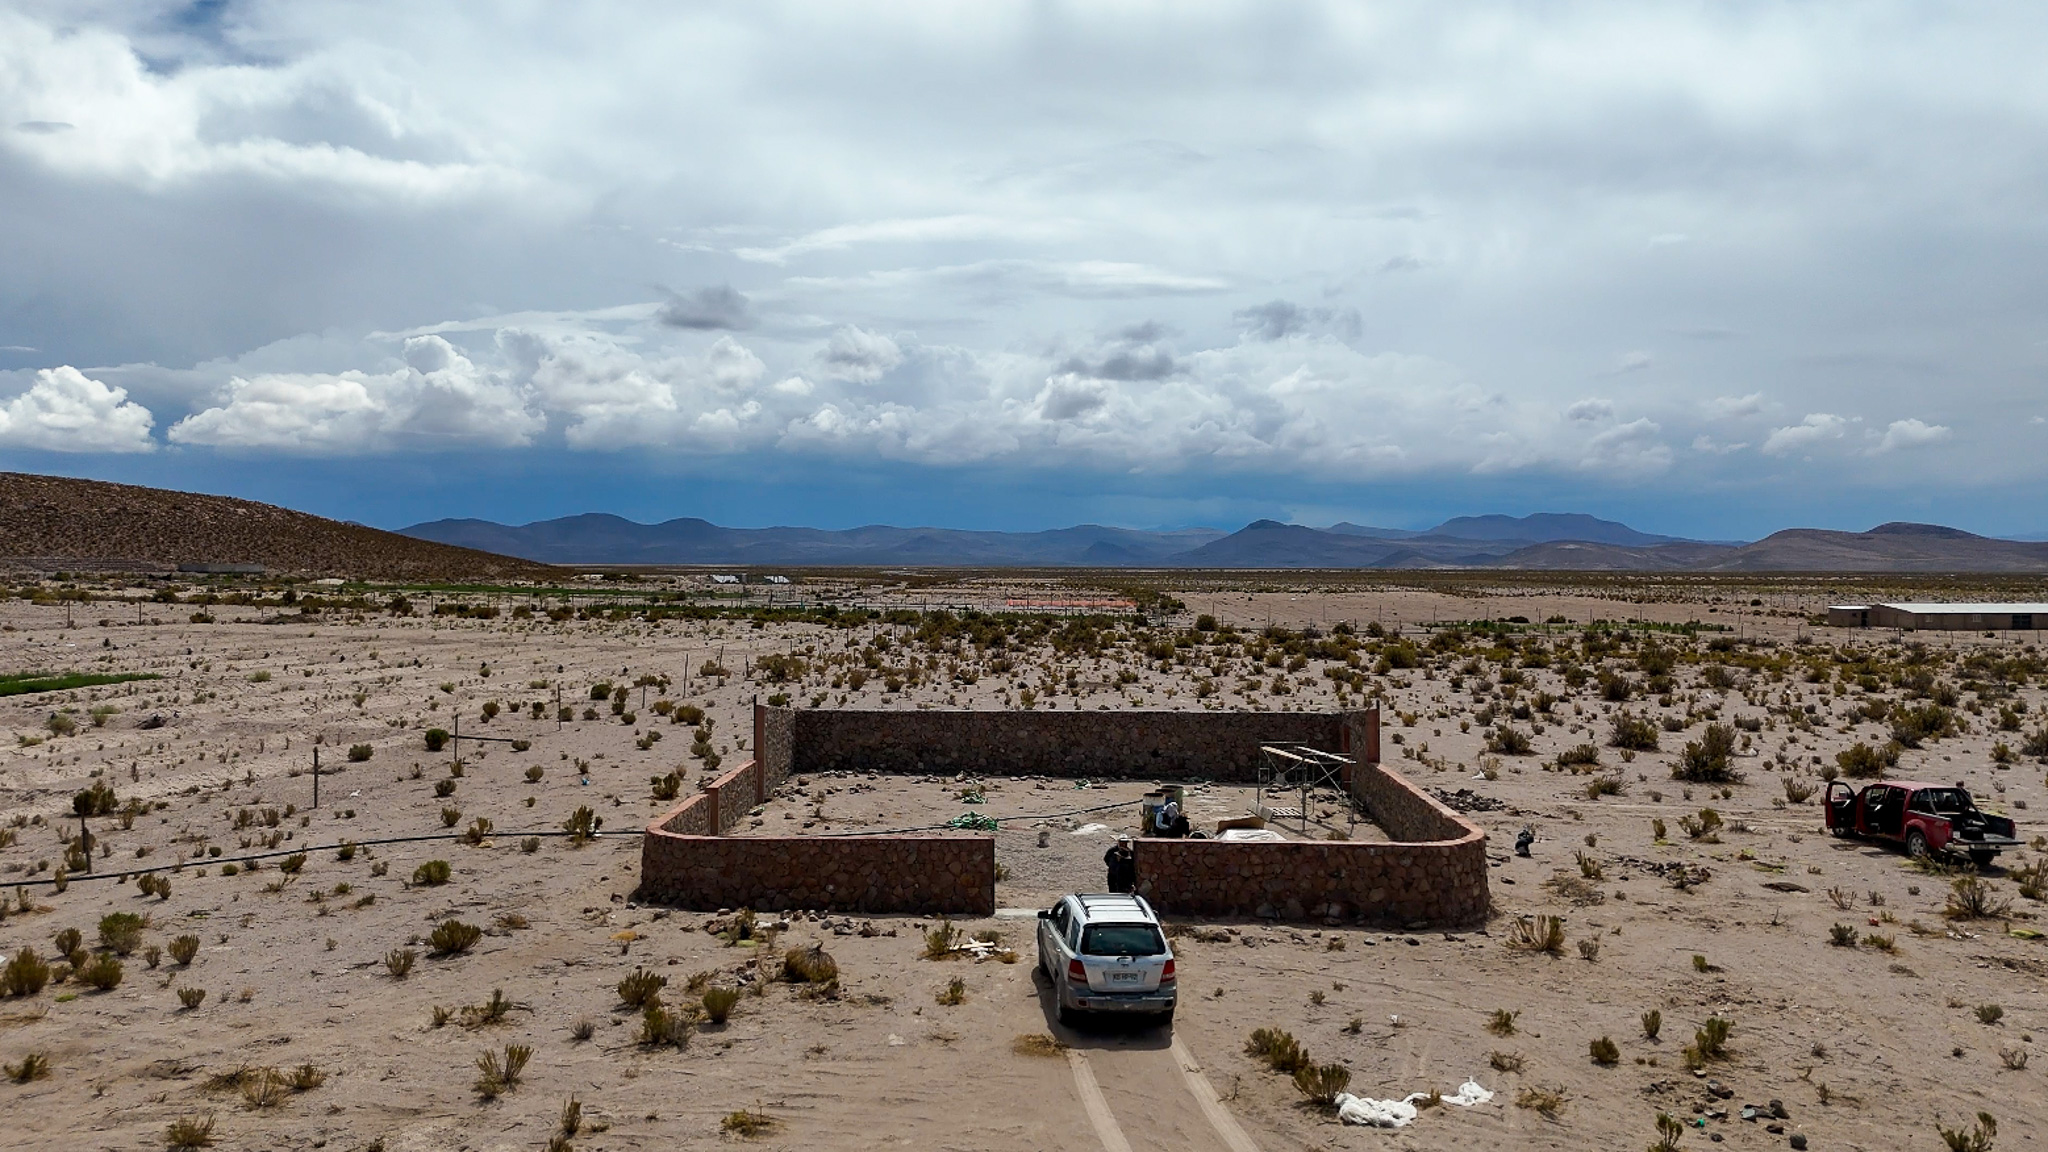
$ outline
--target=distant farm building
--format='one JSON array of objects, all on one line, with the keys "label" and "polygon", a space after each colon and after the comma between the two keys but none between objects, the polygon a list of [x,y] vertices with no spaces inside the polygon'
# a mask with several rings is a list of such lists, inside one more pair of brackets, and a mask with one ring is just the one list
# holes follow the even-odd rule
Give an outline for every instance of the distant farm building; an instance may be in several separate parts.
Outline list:
[{"label": "distant farm building", "polygon": [[719,574],[711,577],[713,583],[721,585],[736,585],[742,583],[741,577],[737,575]]},{"label": "distant farm building", "polygon": [[1830,626],[1890,628],[1908,630],[2034,630],[2048,625],[2048,603],[1875,603],[1866,605],[1838,605],[1827,608],[1827,621]]}]

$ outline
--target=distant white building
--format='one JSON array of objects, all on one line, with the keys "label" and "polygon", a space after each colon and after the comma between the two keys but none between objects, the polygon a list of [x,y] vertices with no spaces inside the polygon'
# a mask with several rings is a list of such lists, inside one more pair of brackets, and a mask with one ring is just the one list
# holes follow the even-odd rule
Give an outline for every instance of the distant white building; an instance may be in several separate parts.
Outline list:
[{"label": "distant white building", "polygon": [[739,575],[722,574],[718,574],[711,577],[713,583],[723,585],[736,585],[742,583],[742,579]]},{"label": "distant white building", "polygon": [[791,584],[788,577],[777,575],[769,575],[763,578],[767,584],[786,585]]},{"label": "distant white building", "polygon": [[1826,610],[1830,626],[1893,628],[1911,630],[2032,630],[2048,626],[2048,603],[1921,603],[1876,603],[1864,605],[1833,605]]}]

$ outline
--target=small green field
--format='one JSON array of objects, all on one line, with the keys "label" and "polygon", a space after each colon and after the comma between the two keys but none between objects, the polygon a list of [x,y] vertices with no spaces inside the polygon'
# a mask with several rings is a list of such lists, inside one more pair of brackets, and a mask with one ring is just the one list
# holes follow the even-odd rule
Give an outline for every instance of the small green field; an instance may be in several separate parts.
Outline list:
[{"label": "small green field", "polygon": [[160,675],[153,673],[83,673],[51,674],[36,672],[0,675],[0,697],[65,690],[133,681],[159,679]]}]

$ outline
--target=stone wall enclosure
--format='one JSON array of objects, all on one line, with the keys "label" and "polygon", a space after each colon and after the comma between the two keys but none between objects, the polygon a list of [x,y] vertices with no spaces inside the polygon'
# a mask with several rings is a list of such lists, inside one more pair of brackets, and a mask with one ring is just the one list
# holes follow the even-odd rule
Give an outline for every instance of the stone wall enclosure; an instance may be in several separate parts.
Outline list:
[{"label": "stone wall enclosure", "polygon": [[1257,778],[1259,744],[1296,743],[1354,754],[1357,764],[1346,782],[1354,797],[1396,842],[1238,842],[1140,839],[1137,843],[1139,890],[1163,913],[1422,925],[1468,924],[1483,919],[1489,907],[1484,832],[1379,764],[1379,713],[801,711],[755,706],[752,759],[649,824],[644,838],[640,898],[702,910],[736,907],[987,916],[996,910],[993,838],[933,835],[737,837],[721,835],[792,774],[840,770],[1247,782]]}]

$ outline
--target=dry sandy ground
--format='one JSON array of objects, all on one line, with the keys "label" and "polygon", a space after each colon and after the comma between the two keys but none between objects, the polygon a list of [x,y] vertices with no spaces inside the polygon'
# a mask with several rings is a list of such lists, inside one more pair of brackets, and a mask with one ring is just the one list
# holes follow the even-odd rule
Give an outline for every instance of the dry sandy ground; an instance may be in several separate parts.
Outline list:
[{"label": "dry sandy ground", "polygon": [[[1376,679],[1394,709],[1419,714],[1387,756],[1426,787],[1471,789],[1506,806],[1472,816],[1493,834],[1496,918],[1486,931],[1397,933],[1237,922],[1177,937],[1184,1000],[1175,1032],[1058,1028],[1033,972],[1027,916],[962,925],[1005,933],[1023,962],[921,959],[923,919],[795,920],[777,947],[823,941],[843,972],[837,1001],[773,983],[681,1050],[641,1048],[613,986],[635,967],[741,985],[756,952],[704,932],[709,915],[633,907],[638,827],[655,810],[647,778],[680,766],[694,780],[688,731],[635,706],[640,723],[514,719],[509,704],[578,699],[592,681],[667,672],[671,698],[704,706],[728,766],[740,758],[753,682],[680,683],[685,665],[845,640],[818,628],[428,620],[261,624],[258,610],[216,609],[219,624],[65,624],[63,608],[0,604],[0,670],[105,668],[162,672],[166,680],[0,701],[0,726],[32,738],[59,703],[78,708],[78,733],[0,749],[0,821],[41,817],[0,852],[0,892],[60,858],[70,799],[98,770],[119,796],[162,804],[132,822],[96,818],[103,871],[169,862],[209,844],[238,857],[243,839],[281,833],[310,857],[287,883],[275,860],[232,878],[202,858],[174,875],[168,900],[99,879],[25,889],[36,910],[0,922],[0,946],[51,954],[54,934],[121,910],[149,915],[148,944],[191,932],[204,944],[189,968],[132,954],[113,992],[59,984],[0,1003],[0,1058],[47,1054],[49,1078],[1,1085],[0,1147],[159,1148],[173,1119],[213,1114],[219,1148],[546,1148],[565,1100],[583,1103],[578,1149],[708,1147],[736,1143],[720,1119],[745,1107],[774,1118],[759,1147],[1024,1149],[1621,1148],[1650,1145],[1657,1111],[1728,1110],[1679,1146],[1784,1147],[1795,1132],[1817,1149],[1940,1148],[1934,1125],[1994,1112],[2002,1148],[2029,1145],[2044,1119],[2039,1065],[2007,1069],[2048,1027],[2048,945],[2005,932],[2037,923],[2007,877],[1992,881],[2019,918],[1949,922],[1941,915],[1947,886],[1887,850],[1826,837],[1816,802],[1784,806],[1777,773],[1755,755],[1726,801],[1667,779],[1682,732],[1625,766],[1627,794],[1588,802],[1581,777],[1541,770],[1542,757],[1605,732],[1604,705],[1582,693],[1491,781],[1481,777],[1480,727],[1459,731],[1471,699],[1413,671]],[[1241,1052],[1253,1027],[1287,1028],[1320,1060],[1347,1063],[1356,1093],[1392,1097],[1475,1079],[1497,1093],[1490,1105],[1432,1110],[1400,1133],[1342,1127]],[[1326,597],[1286,592],[1190,594],[1190,608],[1249,624],[1521,614],[1618,615],[1595,597],[1550,596],[1538,612],[1417,592]],[[1076,836],[1058,819],[1042,854],[1029,821],[999,835],[1003,905],[1024,909],[1099,878],[1101,834]],[[1966,781],[1986,804],[2042,810],[2040,767],[1994,768],[1988,723],[1907,754],[1899,775]],[[957,812],[954,780],[812,780],[835,818]],[[1186,677],[1130,664],[1139,680],[1115,685],[1116,659],[1078,662],[1084,693],[1055,706],[1199,707]],[[867,706],[998,706],[1021,680],[985,675],[974,686],[800,691]],[[207,1080],[240,1067],[304,1065],[326,1071],[325,1083],[261,1110]],[[461,711],[464,730],[532,741],[471,754],[451,796],[434,795],[450,757],[425,753],[419,732]],[[1138,791],[990,780],[991,813],[1058,811],[1079,796],[1126,804]],[[490,929],[468,955],[429,959],[394,981],[382,961],[448,916]],[[1755,749],[1802,765],[1879,730],[1820,724],[1812,734],[1765,728]],[[1680,1067],[1679,1049],[1715,1013],[1734,1022],[1728,1058],[1709,1067],[1728,1100]],[[535,1049],[520,1085],[490,1103],[473,1092],[477,1056],[517,1042]],[[332,844],[441,832],[444,806],[496,824],[481,846],[438,841],[367,846],[343,862]],[[1503,943],[1512,915],[1561,914],[1571,943],[1560,957],[1517,953]],[[597,809],[609,834],[579,849],[554,837],[523,853],[520,831],[553,829],[580,803]],[[1311,667],[1286,697],[1224,693],[1228,707],[1332,707],[1336,698]],[[1675,821],[1710,800],[1730,823],[1716,844],[1686,840]],[[1606,877],[1576,902],[1543,882],[1577,872],[1576,851],[1600,860]],[[499,989],[515,1005],[501,1023],[469,1027],[460,1012]],[[1895,938],[1896,953],[1828,943],[1835,923]],[[1568,1101],[1551,1117],[1513,1102],[1529,1086],[1559,1088]],[[1790,1115],[1777,1135],[1735,1111],[1776,1098]],[[1044,1032],[1072,1046],[1062,1057],[1018,1054],[1016,1038]],[[454,865],[447,886],[410,887],[414,868],[434,858]],[[330,769],[314,812],[307,768],[315,738]],[[1791,640],[1797,619],[1752,613],[1743,625]],[[1682,861],[1712,876],[1680,891],[1656,871]],[[1587,1044],[1605,1034],[1621,1048],[1617,1067],[1595,1066]],[[1846,704],[1790,682],[1767,691],[1803,693],[1834,717]],[[1495,1008],[1518,1013],[1516,1035],[1488,1033]],[[1531,860],[1507,851],[1525,824],[1538,833]],[[1733,691],[1720,700],[1724,718],[1757,712]],[[809,811],[793,789],[762,815]],[[1683,620],[1705,608],[1661,603],[1645,608]],[[375,746],[367,763],[336,764],[356,742]],[[1638,1018],[1661,1010],[1662,1038],[1645,1039]],[[966,987],[957,1007],[936,999],[954,976]],[[176,989],[205,988],[203,1005],[182,1010]],[[100,729],[85,720],[94,703],[118,706]],[[494,698],[509,709],[486,727],[478,709]],[[1520,1072],[1492,1068],[1493,1052],[1521,1057]],[[1651,818],[1671,822],[1670,842],[1653,842]],[[1039,684],[1044,651],[1019,667]],[[2026,688],[2031,728],[2044,693]]]}]

